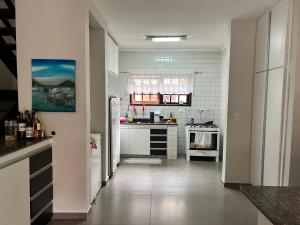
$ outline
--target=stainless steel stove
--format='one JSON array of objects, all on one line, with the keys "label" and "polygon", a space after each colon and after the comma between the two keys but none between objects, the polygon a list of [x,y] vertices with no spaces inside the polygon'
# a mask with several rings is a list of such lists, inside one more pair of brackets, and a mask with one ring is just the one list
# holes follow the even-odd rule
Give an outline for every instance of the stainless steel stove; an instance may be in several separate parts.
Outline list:
[{"label": "stainless steel stove", "polygon": [[215,157],[217,162],[218,160],[219,162],[219,157],[220,135],[220,128],[211,121],[205,124],[201,123],[187,123],[185,128],[186,134],[186,160],[190,162],[190,157],[193,156]]}]

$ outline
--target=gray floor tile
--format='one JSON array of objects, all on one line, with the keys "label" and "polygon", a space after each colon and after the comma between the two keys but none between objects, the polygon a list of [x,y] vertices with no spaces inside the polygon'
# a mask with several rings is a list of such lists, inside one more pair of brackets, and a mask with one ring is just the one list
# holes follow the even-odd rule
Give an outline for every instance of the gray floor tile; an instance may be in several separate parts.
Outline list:
[{"label": "gray floor tile", "polygon": [[257,218],[257,209],[238,191],[224,188],[220,180],[222,164],[220,163],[200,161],[196,162],[186,162],[184,158],[176,160],[163,160],[162,165],[121,164],[117,171],[116,175],[110,180],[108,185],[101,190],[87,221],[52,221],[50,225],[151,225],[255,225]]}]

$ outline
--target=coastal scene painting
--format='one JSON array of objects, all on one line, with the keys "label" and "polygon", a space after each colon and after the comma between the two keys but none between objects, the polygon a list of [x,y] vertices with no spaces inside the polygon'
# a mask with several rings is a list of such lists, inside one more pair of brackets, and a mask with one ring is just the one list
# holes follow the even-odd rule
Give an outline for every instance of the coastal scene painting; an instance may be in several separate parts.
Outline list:
[{"label": "coastal scene painting", "polygon": [[76,60],[65,60],[43,59],[32,59],[32,107],[34,111],[51,112],[76,112],[76,100],[75,87],[76,85],[75,81],[76,75]]}]

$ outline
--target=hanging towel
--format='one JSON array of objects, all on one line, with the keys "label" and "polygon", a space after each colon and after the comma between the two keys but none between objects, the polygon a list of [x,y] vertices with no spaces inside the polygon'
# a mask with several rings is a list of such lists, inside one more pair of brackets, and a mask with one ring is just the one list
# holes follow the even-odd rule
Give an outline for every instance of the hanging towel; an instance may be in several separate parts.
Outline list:
[{"label": "hanging towel", "polygon": [[195,139],[194,144],[199,148],[211,148],[212,144],[212,140],[211,137],[212,137],[211,133],[198,132],[196,133],[195,134]]}]

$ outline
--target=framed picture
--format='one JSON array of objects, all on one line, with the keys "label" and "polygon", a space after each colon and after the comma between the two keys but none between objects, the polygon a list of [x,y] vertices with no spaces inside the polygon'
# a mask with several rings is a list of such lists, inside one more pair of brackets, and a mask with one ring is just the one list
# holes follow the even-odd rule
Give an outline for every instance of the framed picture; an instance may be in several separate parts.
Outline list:
[{"label": "framed picture", "polygon": [[49,112],[76,112],[76,60],[67,60],[45,59],[32,59],[32,108],[34,111]]}]

